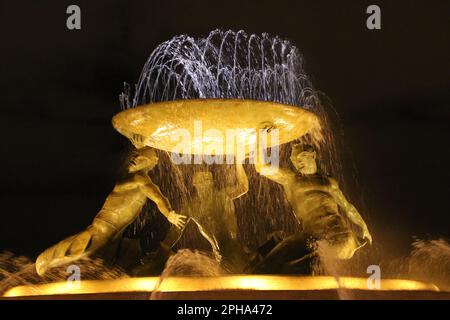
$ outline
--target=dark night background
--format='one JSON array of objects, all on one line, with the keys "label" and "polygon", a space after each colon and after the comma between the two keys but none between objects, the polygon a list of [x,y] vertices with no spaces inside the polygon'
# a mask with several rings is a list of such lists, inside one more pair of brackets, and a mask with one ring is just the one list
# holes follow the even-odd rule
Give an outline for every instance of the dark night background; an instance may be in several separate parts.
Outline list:
[{"label": "dark night background", "polygon": [[[33,257],[50,245],[88,225],[112,188],[126,142],[111,126],[111,117],[120,110],[118,97],[125,82],[135,83],[148,56],[158,44],[178,34],[205,36],[215,28],[245,30],[249,33],[268,32],[292,40],[304,55],[307,69],[316,88],[326,93],[340,116],[345,135],[345,158],[352,159],[357,172],[357,183],[352,180],[352,194],[373,232],[375,239],[382,237],[394,254],[408,251],[413,236],[437,238],[450,236],[449,182],[450,90],[450,1],[252,1],[73,1],[31,1],[24,5],[14,1],[0,1],[0,86],[2,94],[0,113],[1,154],[0,171],[0,249]],[[78,4],[82,11],[82,30],[72,32],[66,28],[66,9],[69,4]],[[382,9],[382,30],[371,31],[366,28],[366,7],[377,3]]]}]

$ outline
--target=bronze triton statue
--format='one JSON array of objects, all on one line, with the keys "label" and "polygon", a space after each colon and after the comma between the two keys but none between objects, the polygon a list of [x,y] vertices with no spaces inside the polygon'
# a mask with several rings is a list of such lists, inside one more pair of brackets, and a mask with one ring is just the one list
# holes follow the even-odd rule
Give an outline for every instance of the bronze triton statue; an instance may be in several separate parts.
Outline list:
[{"label": "bronze triton statue", "polygon": [[176,227],[181,228],[186,221],[186,217],[178,214],[173,211],[168,200],[151,180],[147,172],[154,168],[158,162],[158,158],[153,148],[145,147],[135,152],[129,161],[128,176],[117,183],[105,201],[103,206],[91,224],[85,230],[62,241],[41,253],[36,261],[36,270],[41,276],[50,268],[70,262],[92,254],[121,235],[124,230],[137,216],[141,211],[147,199],[154,201],[161,213]]}]

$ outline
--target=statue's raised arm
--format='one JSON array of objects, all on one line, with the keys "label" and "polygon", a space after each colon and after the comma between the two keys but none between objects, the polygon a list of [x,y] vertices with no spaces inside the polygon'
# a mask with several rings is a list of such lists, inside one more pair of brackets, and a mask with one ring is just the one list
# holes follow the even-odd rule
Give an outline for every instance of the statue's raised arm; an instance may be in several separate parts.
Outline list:
[{"label": "statue's raised arm", "polygon": [[249,188],[249,184],[247,176],[243,167],[243,164],[241,160],[236,158],[236,179],[237,181],[235,185],[228,186],[223,189],[226,193],[231,199],[235,199],[240,197],[248,192]]},{"label": "statue's raised arm", "polygon": [[273,128],[269,125],[263,124],[261,128],[259,128],[258,133],[255,153],[254,157],[254,161],[255,169],[258,173],[271,180],[282,185],[287,185],[291,184],[294,179],[295,181],[295,173],[288,169],[281,168],[277,165],[270,164],[266,162],[264,155],[265,150],[263,150],[263,146],[261,144],[261,134],[267,134]]},{"label": "statue's raised arm", "polygon": [[254,157],[255,165],[255,169],[258,173],[271,180],[282,185],[289,185],[295,178],[295,173],[288,169],[282,168],[277,167],[279,166],[272,166],[271,164],[267,164],[260,154]]},{"label": "statue's raised arm", "polygon": [[371,245],[372,241],[372,237],[365,222],[355,207],[349,202],[348,202],[346,198],[340,189],[338,184],[336,180],[330,177],[330,193],[340,208],[342,213],[354,224],[358,227],[360,230],[359,238],[367,240]]}]

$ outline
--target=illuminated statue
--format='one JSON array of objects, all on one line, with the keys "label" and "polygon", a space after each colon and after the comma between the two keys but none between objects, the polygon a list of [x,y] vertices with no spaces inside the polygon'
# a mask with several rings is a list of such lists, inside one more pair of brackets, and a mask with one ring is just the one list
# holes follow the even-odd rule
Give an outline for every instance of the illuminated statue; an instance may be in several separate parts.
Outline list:
[{"label": "illuminated statue", "polygon": [[[337,181],[332,178],[324,177],[317,173],[316,154],[311,146],[298,144],[293,146],[290,160],[299,173],[283,168],[276,168],[264,163],[260,157],[255,157],[255,169],[262,175],[282,185],[287,199],[291,205],[297,218],[302,224],[304,233],[310,235],[320,240],[324,240],[328,247],[329,254],[338,259],[348,259],[352,257],[355,251],[367,242],[371,243],[372,239],[365,222],[352,204],[348,202],[339,188]],[[347,221],[351,222],[358,227],[358,234],[354,233]],[[362,244],[358,238],[365,240]]]},{"label": "illuminated statue", "polygon": [[174,225],[179,228],[183,227],[186,217],[178,214],[173,211],[168,200],[151,180],[147,173],[157,165],[158,159],[154,149],[146,147],[135,152],[130,161],[128,168],[128,176],[116,184],[113,190],[106,199],[102,208],[95,218],[90,226],[80,233],[69,237],[41,253],[36,262],[36,270],[41,276],[50,268],[70,262],[92,254],[121,235],[124,230],[139,214],[148,199],[154,201],[161,213]]},{"label": "illuminated statue", "polygon": [[191,199],[179,212],[189,217],[194,221],[203,237],[209,242],[218,261],[223,260],[231,265],[236,271],[240,271],[246,263],[246,255],[237,240],[237,224],[233,200],[238,198],[248,192],[248,180],[241,161],[237,161],[236,168],[237,185],[229,186],[219,190],[215,189],[212,173],[208,171],[198,172],[193,176],[193,184],[196,189],[196,196]]}]

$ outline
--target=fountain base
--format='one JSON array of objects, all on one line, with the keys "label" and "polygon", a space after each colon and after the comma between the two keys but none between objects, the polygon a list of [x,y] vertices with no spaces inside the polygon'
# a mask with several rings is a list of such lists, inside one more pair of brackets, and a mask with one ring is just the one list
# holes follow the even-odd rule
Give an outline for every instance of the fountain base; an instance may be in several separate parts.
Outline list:
[{"label": "fountain base", "polygon": [[78,283],[68,282],[61,282],[31,286],[21,286],[12,288],[5,293],[2,299],[56,299],[60,300],[83,299],[117,299],[146,300],[151,298],[185,300],[195,299],[210,300],[259,300],[268,299],[299,300],[362,299],[450,299],[450,292],[443,292],[435,285],[411,280],[391,279],[381,280],[381,289],[367,289],[367,278],[316,276],[318,277],[304,276],[248,275],[234,275],[230,276],[208,277],[169,277],[160,282],[160,277],[132,278],[113,280],[104,280],[82,281]]}]

